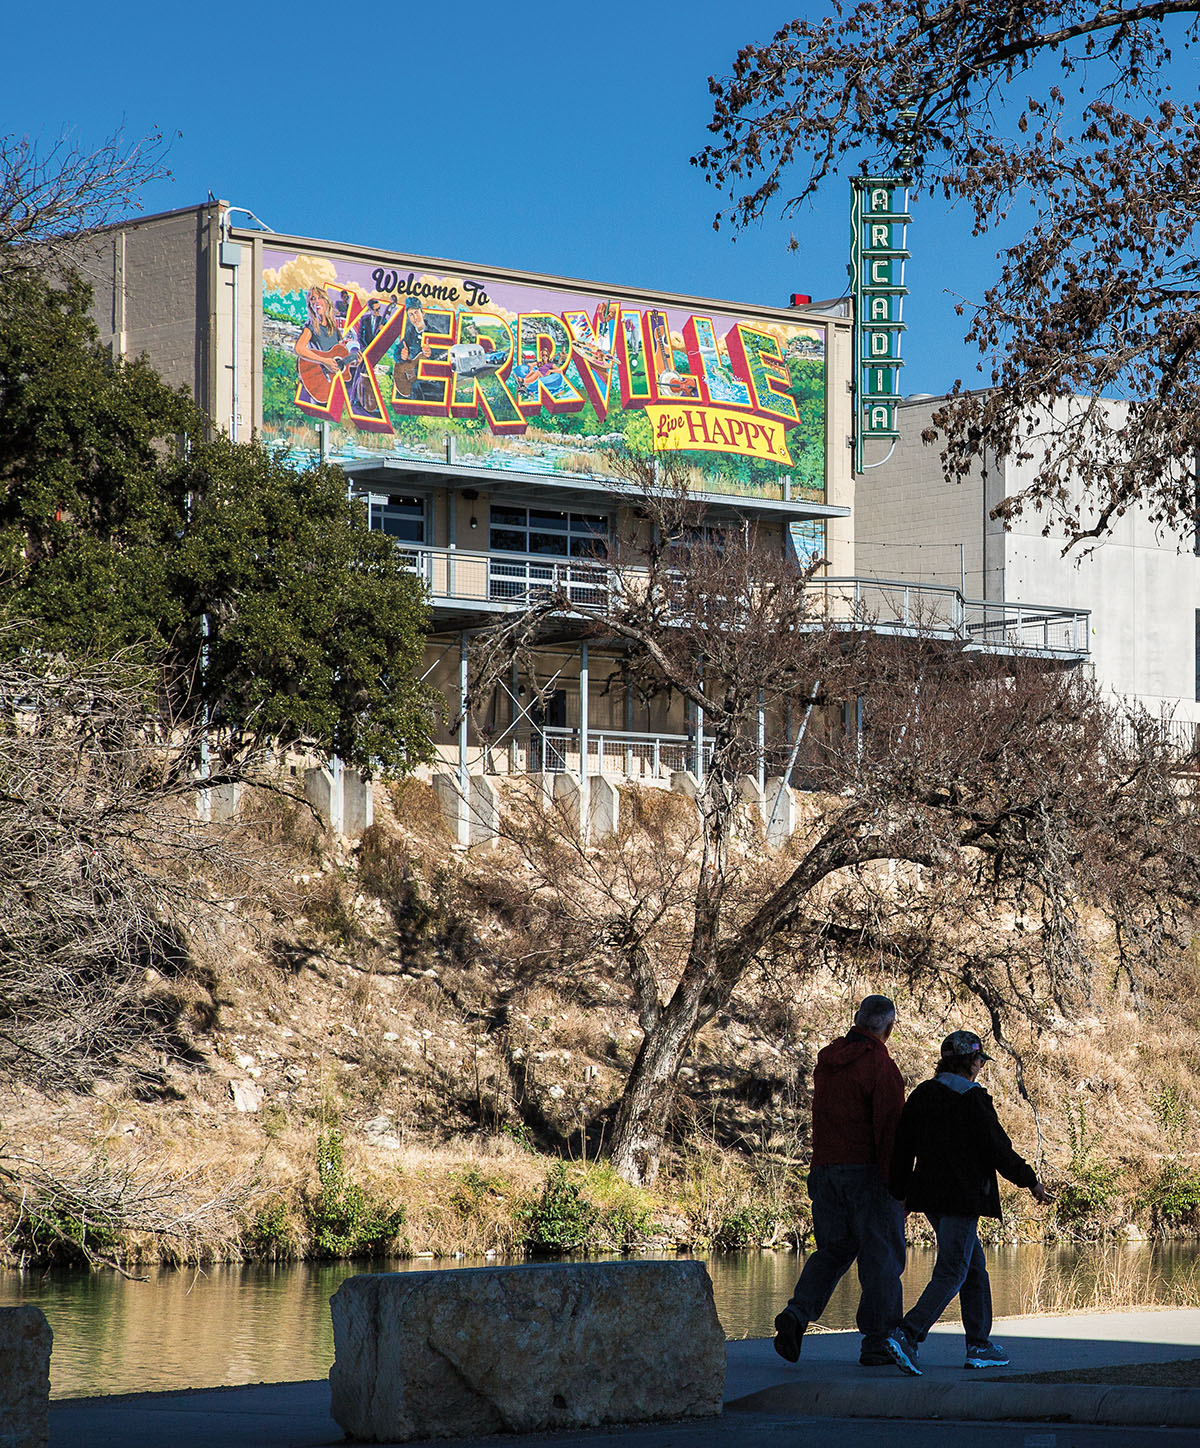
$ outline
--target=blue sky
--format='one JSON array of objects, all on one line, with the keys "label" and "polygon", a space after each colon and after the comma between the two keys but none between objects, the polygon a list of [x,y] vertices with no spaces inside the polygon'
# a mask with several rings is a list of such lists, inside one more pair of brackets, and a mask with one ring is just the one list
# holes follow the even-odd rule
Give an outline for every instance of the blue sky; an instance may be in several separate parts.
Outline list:
[{"label": "blue sky", "polygon": [[[87,145],[121,126],[133,137],[159,127],[171,133],[171,179],[153,184],[143,195],[147,212],[195,204],[209,192],[252,210],[276,230],[414,253],[753,303],[784,305],[792,291],[830,298],[845,290],[849,240],[849,188],[840,180],[810,209],[786,222],[776,214],[746,234],[712,231],[719,198],[688,160],[708,140],[708,74],[726,72],[741,43],[766,39],[797,10],[762,0],[691,5],[612,0],[605,6],[519,6],[463,0],[362,10],[306,3],[200,8],[120,0],[114,8],[68,0],[52,9],[23,6],[6,26],[10,59],[0,109],[2,130],[52,140],[67,126]],[[978,295],[989,276],[996,247],[970,237],[966,219],[922,198],[910,234],[906,391],[938,392],[978,374],[953,309],[958,294]]]}]

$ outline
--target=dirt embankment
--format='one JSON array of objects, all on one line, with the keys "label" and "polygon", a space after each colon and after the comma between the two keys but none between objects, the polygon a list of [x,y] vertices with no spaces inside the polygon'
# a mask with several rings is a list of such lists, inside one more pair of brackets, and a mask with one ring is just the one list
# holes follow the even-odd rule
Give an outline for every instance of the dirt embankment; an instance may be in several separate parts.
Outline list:
[{"label": "dirt embankment", "polygon": [[[752,974],[701,1037],[681,1076],[673,1150],[653,1191],[633,1191],[602,1166],[603,1135],[641,1036],[628,983],[603,979],[522,939],[493,861],[485,869],[451,848],[427,787],[411,782],[394,788],[369,836],[355,846],[323,836],[299,809],[263,808],[259,827],[285,877],[290,908],[265,928],[235,912],[186,992],[177,992],[172,1048],[157,1058],[105,1064],[90,1095],[51,1098],[9,1087],[0,1103],[10,1187],[31,1162],[45,1179],[80,1180],[90,1171],[158,1185],[183,1216],[187,1202],[210,1204],[186,1231],[153,1235],[119,1231],[102,1244],[110,1256],[332,1255],[382,1245],[438,1254],[655,1244],[742,1246],[793,1243],[805,1237],[809,1073],[818,1047],[844,1029],[857,998],[871,990],[893,994],[901,1009],[892,1049],[910,1086],[923,1078],[947,1029],[987,1024],[945,984],[919,993],[900,980],[823,973],[798,982]],[[1137,1001],[1116,982],[1087,1018],[1015,1034],[1030,1102],[1018,1095],[1013,1063],[998,1058],[987,1083],[1019,1147],[1059,1188],[1053,1213],[1011,1193],[1004,1238],[1192,1232],[1200,1215],[1200,1172],[1193,1152],[1200,1034],[1194,1009],[1196,965],[1184,959],[1171,988]],[[70,1203],[8,1192],[9,1260],[64,1253],[49,1227],[70,1219]]]}]

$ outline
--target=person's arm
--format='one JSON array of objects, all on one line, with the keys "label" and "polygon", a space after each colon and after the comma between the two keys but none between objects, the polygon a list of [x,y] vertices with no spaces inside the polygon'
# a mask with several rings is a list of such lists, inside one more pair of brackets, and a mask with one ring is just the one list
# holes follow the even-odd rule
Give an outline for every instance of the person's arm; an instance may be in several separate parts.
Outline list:
[{"label": "person's arm", "polygon": [[320,351],[312,346],[312,329],[307,326],[302,329],[294,347],[295,354],[299,357],[326,367],[335,367],[341,359],[332,353]]},{"label": "person's arm", "polygon": [[887,1179],[893,1154],[896,1132],[904,1104],[904,1091],[903,1080],[894,1062],[887,1055],[878,1061],[872,1095],[872,1125],[875,1149],[875,1158],[881,1175]]},{"label": "person's arm", "polygon": [[1028,1189],[1040,1203],[1048,1200],[1045,1188],[1033,1167],[1016,1152],[1007,1134],[999,1121],[990,1097],[982,1087],[978,1087],[968,1096],[976,1097],[991,1163],[998,1172],[1015,1185]]},{"label": "person's arm", "polygon": [[886,1170],[889,1190],[892,1196],[903,1202],[907,1196],[912,1176],[915,1153],[912,1104],[910,1099],[901,1112],[895,1129],[894,1143],[889,1166]]}]

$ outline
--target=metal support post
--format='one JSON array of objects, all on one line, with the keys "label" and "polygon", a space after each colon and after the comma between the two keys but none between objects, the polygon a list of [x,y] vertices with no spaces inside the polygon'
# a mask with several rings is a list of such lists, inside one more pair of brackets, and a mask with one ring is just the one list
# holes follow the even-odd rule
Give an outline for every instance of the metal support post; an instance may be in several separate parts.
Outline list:
[{"label": "metal support post", "polygon": [[579,692],[580,696],[580,780],[586,780],[588,776],[588,758],[590,745],[589,728],[589,666],[588,645],[586,641],[581,643],[580,658]]},{"label": "metal support post", "polygon": [[704,777],[704,712],[702,707],[698,705],[695,708],[695,741],[694,773],[697,781],[702,781]]},{"label": "metal support post", "polygon": [[469,697],[468,638],[463,630],[460,634],[458,743],[458,789],[463,805],[459,813],[459,844],[469,845],[469,780],[467,755],[468,743],[468,731],[467,716]]},{"label": "metal support post", "polygon": [[456,501],[454,492],[450,489],[447,496],[448,524],[447,577],[447,595],[451,598],[456,598]]},{"label": "metal support post", "polygon": [[583,640],[580,649],[580,671],[579,682],[580,704],[580,817],[579,824],[581,839],[585,845],[589,840],[590,813],[589,752],[590,747],[589,714],[589,667],[588,644]]},{"label": "metal support post", "polygon": [[[632,735],[634,720],[634,705],[632,681],[626,672],[625,683],[625,728],[627,736]],[[625,752],[624,770],[626,777],[633,777],[633,755],[632,744],[627,741]]]},{"label": "metal support post", "polygon": [[763,691],[759,689],[758,694],[757,717],[757,762],[756,781],[760,794],[765,788],[765,720]]}]

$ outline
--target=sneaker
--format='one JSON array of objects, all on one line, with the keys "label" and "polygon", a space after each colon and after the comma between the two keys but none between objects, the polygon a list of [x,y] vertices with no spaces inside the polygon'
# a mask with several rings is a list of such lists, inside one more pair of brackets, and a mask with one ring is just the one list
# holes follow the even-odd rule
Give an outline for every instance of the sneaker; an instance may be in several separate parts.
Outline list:
[{"label": "sneaker", "polygon": [[776,1352],[787,1361],[794,1363],[798,1361],[801,1352],[802,1338],[807,1325],[789,1308],[785,1308],[776,1318],[774,1323],[775,1329],[774,1347]]},{"label": "sneaker", "polygon": [[921,1376],[921,1371],[917,1364],[919,1345],[902,1325],[887,1339],[886,1348],[891,1359],[904,1373],[914,1376]]},{"label": "sneaker", "polygon": [[995,1342],[988,1341],[980,1344],[967,1344],[965,1368],[978,1369],[1008,1365],[1010,1361],[1008,1352]]},{"label": "sneaker", "polygon": [[879,1367],[890,1367],[894,1365],[892,1356],[884,1349],[863,1349],[860,1355],[859,1362],[861,1366],[870,1368]]}]

